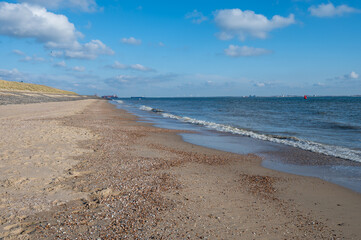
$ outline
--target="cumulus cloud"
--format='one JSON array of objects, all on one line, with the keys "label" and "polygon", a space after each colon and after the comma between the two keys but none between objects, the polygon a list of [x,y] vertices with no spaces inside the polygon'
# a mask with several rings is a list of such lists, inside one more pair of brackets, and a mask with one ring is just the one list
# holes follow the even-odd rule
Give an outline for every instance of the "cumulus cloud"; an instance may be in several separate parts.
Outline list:
[{"label": "cumulus cloud", "polygon": [[131,37],[127,38],[122,38],[121,41],[123,43],[133,45],[139,45],[143,42],[139,39],[135,39],[134,37]]},{"label": "cumulus cloud", "polygon": [[80,44],[77,39],[83,35],[75,29],[74,24],[69,22],[66,16],[59,14],[55,14],[46,10],[45,8],[25,3],[15,4],[4,2],[0,2],[0,34],[20,38],[32,38],[41,43],[43,43],[46,48],[64,50],[67,52],[57,51],[57,56],[62,56],[62,55],[73,58],[82,58],[93,59],[102,54],[113,54],[113,51],[99,40],[92,40],[91,42],[84,44]]},{"label": "cumulus cloud", "polygon": [[332,81],[338,80],[339,81],[343,81],[341,82],[349,80],[355,80],[359,79],[359,74],[354,71],[351,71],[351,73],[336,77],[327,79],[327,80]]},{"label": "cumulus cloud", "polygon": [[99,55],[113,55],[114,51],[108,47],[103,43],[99,40],[93,40],[88,43],[86,43],[77,48],[73,50],[67,50],[64,52],[64,56],[69,58],[90,59],[94,59]]},{"label": "cumulus cloud", "polygon": [[359,78],[359,74],[355,73],[357,72],[352,71],[349,75],[349,78],[354,79],[358,79]]},{"label": "cumulus cloud", "polygon": [[352,73],[346,74],[344,75],[336,78],[336,79],[341,80],[355,80],[359,78],[359,74],[354,71],[350,72]]},{"label": "cumulus cloud", "polygon": [[115,61],[115,63],[109,66],[106,66],[114,69],[118,69],[133,70],[140,71],[144,72],[155,71],[154,69],[146,67],[140,64],[136,64],[130,65],[123,64],[117,61]]},{"label": "cumulus cloud", "polygon": [[49,12],[44,8],[27,4],[15,4],[4,2],[0,2],[0,34],[21,38],[33,38],[40,42],[44,43],[50,47],[74,47],[77,43],[76,38],[81,35],[76,30],[73,24],[69,22],[66,16]]},{"label": "cumulus cloud", "polygon": [[321,17],[328,17],[341,16],[350,13],[360,13],[361,11],[358,9],[350,7],[346,5],[340,5],[336,7],[331,3],[327,3],[329,4],[321,4],[317,6],[312,6],[308,9],[312,16]]},{"label": "cumulus cloud", "polygon": [[208,20],[208,18],[203,15],[203,13],[196,10],[193,10],[193,11],[186,14],[185,18],[187,19],[191,19],[193,23],[198,24],[202,23],[203,22]]},{"label": "cumulus cloud", "polygon": [[257,14],[253,11],[247,10],[243,11],[240,9],[226,9],[222,10],[218,10],[214,13],[215,17],[215,22],[221,31],[217,36],[222,40],[228,40],[234,38],[236,35],[241,41],[245,40],[247,36],[251,36],[257,38],[266,38],[268,33],[273,30],[279,28],[283,28],[295,23],[295,19],[293,14],[291,14],[287,17],[276,15],[269,19],[263,15]]},{"label": "cumulus cloud", "polygon": [[49,9],[58,9],[69,8],[76,9],[87,12],[93,12],[98,10],[99,8],[94,0],[19,0],[19,2],[23,2],[41,6],[45,7]]},{"label": "cumulus cloud", "polygon": [[235,57],[239,57],[243,56],[245,57],[254,56],[258,56],[268,54],[272,53],[271,52],[271,51],[261,48],[257,48],[245,46],[228,45],[230,46],[228,48],[224,50],[224,53],[228,56]]}]

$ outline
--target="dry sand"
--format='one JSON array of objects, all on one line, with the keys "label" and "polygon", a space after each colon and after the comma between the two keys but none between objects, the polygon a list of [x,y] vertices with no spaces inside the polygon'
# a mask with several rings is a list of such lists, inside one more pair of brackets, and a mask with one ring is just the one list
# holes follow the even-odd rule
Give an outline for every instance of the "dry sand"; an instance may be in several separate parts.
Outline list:
[{"label": "dry sand", "polygon": [[22,105],[0,106],[0,174],[0,236],[11,239],[120,239],[330,239],[361,239],[361,195],[330,183],[318,179],[281,173],[261,167],[259,157],[252,155],[238,155],[205,148],[183,142],[177,131],[156,128],[146,123],[137,122],[135,117],[101,100],[86,100],[74,102],[48,103]]},{"label": "dry sand", "polygon": [[77,147],[77,143],[82,140],[94,139],[95,135],[85,129],[62,126],[54,119],[75,114],[94,102],[94,100],[85,100],[80,102],[43,103],[24,105],[10,105],[0,106],[0,211],[0,239],[2,231],[4,236],[11,232],[19,231],[17,227],[10,228],[7,223],[24,218],[30,214],[48,209],[52,206],[68,200],[84,197],[84,193],[77,193],[53,184],[66,177],[64,173],[77,163],[73,156],[81,155],[88,150]]}]

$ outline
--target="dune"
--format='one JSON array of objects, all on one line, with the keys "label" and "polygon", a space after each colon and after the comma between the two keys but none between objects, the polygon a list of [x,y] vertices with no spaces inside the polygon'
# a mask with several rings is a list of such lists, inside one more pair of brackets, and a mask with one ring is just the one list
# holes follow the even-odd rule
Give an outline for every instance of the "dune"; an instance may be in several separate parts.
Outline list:
[{"label": "dune", "polygon": [[62,94],[73,95],[77,95],[77,93],[73,92],[50,87],[48,86],[35,84],[19,82],[11,81],[0,80],[0,91],[19,91],[36,92],[45,93]]}]

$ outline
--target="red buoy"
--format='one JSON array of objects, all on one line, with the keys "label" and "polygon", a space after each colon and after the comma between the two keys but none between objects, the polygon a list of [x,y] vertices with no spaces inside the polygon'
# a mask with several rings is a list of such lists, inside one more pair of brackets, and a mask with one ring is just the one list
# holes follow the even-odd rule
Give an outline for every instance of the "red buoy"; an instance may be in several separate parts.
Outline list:
[{"label": "red buoy", "polygon": [[304,95],[304,99],[307,99],[307,95]]}]

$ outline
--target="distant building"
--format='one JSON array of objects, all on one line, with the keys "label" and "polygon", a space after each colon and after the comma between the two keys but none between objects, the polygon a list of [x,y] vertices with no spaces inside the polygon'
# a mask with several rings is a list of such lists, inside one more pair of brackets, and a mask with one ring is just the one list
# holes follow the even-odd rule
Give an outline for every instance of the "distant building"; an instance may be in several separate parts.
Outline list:
[{"label": "distant building", "polygon": [[116,95],[107,95],[100,97],[103,98],[109,100],[117,99],[119,97]]}]

